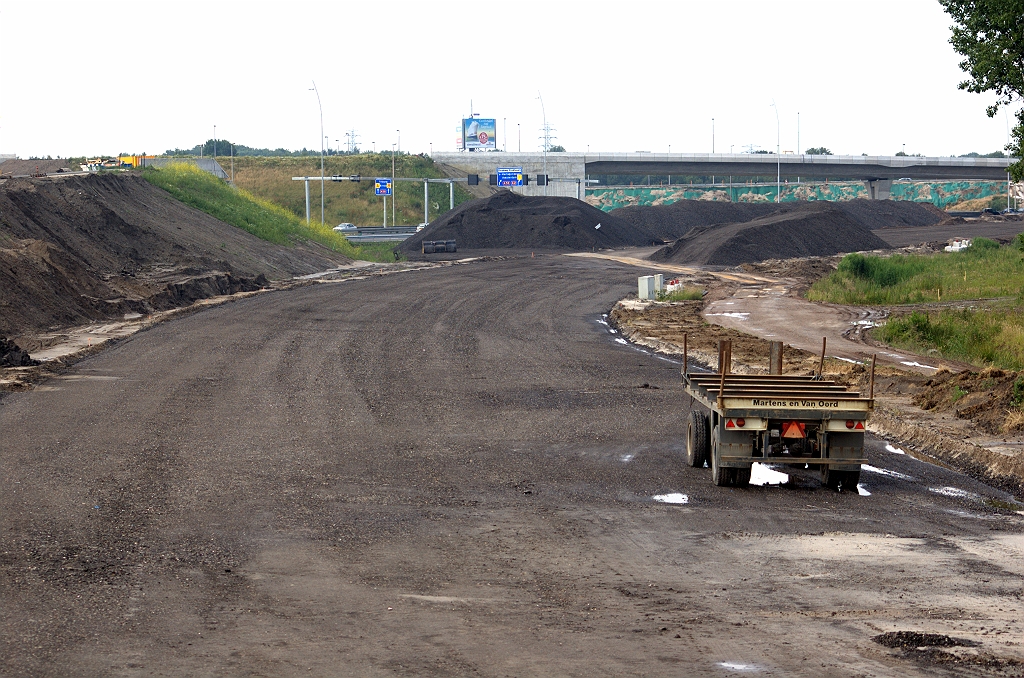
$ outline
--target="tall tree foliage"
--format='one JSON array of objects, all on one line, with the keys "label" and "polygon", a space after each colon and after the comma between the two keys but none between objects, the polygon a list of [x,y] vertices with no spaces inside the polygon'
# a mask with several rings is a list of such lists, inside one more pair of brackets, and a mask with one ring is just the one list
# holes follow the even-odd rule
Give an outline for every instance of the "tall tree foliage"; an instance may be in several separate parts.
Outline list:
[{"label": "tall tree foliage", "polygon": [[[1000,107],[1024,98],[1024,0],[938,0],[954,21],[950,42],[958,53],[966,57],[959,65],[971,78],[959,84],[960,89],[978,93],[992,91],[998,95],[997,102],[985,110],[990,118],[995,116]],[[1016,181],[1024,180],[1024,108],[1016,113],[1017,123],[1011,134],[1012,141],[1004,148],[1020,160],[1010,167],[1010,173]]]}]

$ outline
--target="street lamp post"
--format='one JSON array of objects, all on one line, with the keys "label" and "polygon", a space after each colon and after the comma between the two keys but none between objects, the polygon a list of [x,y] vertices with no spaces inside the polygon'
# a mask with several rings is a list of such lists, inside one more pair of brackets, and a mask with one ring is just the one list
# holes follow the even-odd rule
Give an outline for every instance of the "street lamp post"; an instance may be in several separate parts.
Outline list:
[{"label": "street lamp post", "polygon": [[543,164],[545,179],[544,195],[547,195],[547,180],[546,157],[548,149],[548,127],[546,121],[546,114],[541,94],[538,90],[538,98],[540,101],[542,108],[542,116],[544,128],[543,149]]},{"label": "street lamp post", "polygon": [[216,125],[214,125],[214,148],[213,159],[216,160],[216,143],[217,139],[216,130]]},{"label": "street lamp post", "polygon": [[772,106],[775,110],[777,121],[777,189],[777,203],[781,203],[781,164],[780,151],[781,147],[780,140],[780,126],[777,106],[773,98],[772,102]]},{"label": "street lamp post", "polygon": [[400,138],[400,129],[396,130],[398,136],[397,147],[399,154],[401,151]]},{"label": "street lamp post", "polygon": [[395,145],[393,142],[392,147],[392,196],[392,213],[393,211],[392,227],[396,227],[396,223],[395,219],[396,215],[395,209],[396,197],[395,187],[396,189],[395,174]]},{"label": "street lamp post", "polygon": [[518,152],[521,152],[521,126],[518,122],[517,124],[518,142]]},{"label": "street lamp post", "polygon": [[[324,145],[322,140],[321,142],[321,152],[320,156],[321,162],[321,223],[324,223],[325,203],[324,190],[325,186],[324,181]],[[318,101],[318,105],[320,112],[320,127],[321,139],[327,138],[323,136],[323,125],[322,106],[318,91],[313,80],[313,90],[316,94]]]}]

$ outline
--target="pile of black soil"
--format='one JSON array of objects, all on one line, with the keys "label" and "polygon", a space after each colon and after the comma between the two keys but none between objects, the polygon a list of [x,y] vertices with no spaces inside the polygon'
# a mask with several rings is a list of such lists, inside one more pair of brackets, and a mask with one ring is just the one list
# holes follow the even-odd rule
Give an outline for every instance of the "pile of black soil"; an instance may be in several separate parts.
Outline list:
[{"label": "pile of black soil", "polygon": [[8,180],[0,186],[0,311],[0,335],[17,338],[26,334],[121,318],[128,313],[145,313],[190,303],[198,298],[258,288],[275,279],[284,279],[330,269],[351,260],[315,243],[303,242],[289,248],[272,244],[184,204],[134,174],[113,174]]},{"label": "pile of black soil", "polygon": [[38,360],[31,359],[27,352],[21,350],[18,345],[4,337],[0,336],[0,367],[21,367],[34,366],[40,364]]},{"label": "pile of black soil", "polygon": [[646,230],[576,199],[564,197],[524,196],[507,191],[503,191],[492,196],[465,203],[432,222],[422,231],[404,241],[395,249],[408,255],[420,254],[422,240],[456,240],[459,251],[481,249],[508,249],[581,251],[651,245],[656,239]]},{"label": "pile of black soil", "polygon": [[835,203],[853,219],[871,230],[891,228],[930,226],[949,218],[947,214],[930,203],[905,201],[857,199]]},{"label": "pile of black soil", "polygon": [[693,228],[717,224],[744,222],[768,216],[781,210],[789,208],[799,203],[739,203],[720,201],[692,200],[682,200],[668,205],[646,206],[630,206],[611,210],[609,214],[620,218],[647,232],[667,241],[672,241],[683,236]]},{"label": "pile of black soil", "polygon": [[870,230],[850,217],[837,203],[821,201],[801,204],[797,209],[780,210],[765,217],[741,223],[717,224],[692,228],[672,245],[661,249],[651,255],[650,260],[677,263],[732,266],[771,259],[784,259],[809,256],[825,256],[846,252],[879,249],[886,249],[890,246]]},{"label": "pile of black soil", "polygon": [[[745,203],[693,200],[683,200],[668,205],[650,206],[632,206],[612,210],[609,214],[619,217],[665,240],[674,240],[685,235],[693,228],[719,224],[747,222],[780,213],[798,213],[815,210],[815,206],[824,202]],[[946,214],[931,204],[902,201],[858,199],[854,200],[828,203],[835,206],[853,221],[870,230],[889,228],[917,227],[934,225],[948,218]]]},{"label": "pile of black soil", "polygon": [[977,647],[978,643],[970,640],[953,638],[947,635],[912,631],[898,631],[885,633],[872,637],[873,641],[886,647],[893,648],[940,647]]}]

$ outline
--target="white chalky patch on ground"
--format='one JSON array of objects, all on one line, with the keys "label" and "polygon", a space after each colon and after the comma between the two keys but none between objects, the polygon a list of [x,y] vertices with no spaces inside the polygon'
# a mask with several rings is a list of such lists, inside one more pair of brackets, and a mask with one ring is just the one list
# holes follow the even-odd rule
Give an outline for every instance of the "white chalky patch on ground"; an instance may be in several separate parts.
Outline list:
[{"label": "white chalky patch on ground", "polygon": [[890,452],[896,454],[904,455],[906,454],[904,450],[895,447],[890,444],[886,444],[885,449]]},{"label": "white chalky patch on ground", "polygon": [[780,485],[789,482],[789,475],[785,473],[779,472],[765,465],[755,461],[752,465],[751,472],[750,484],[759,486],[770,485]]},{"label": "white chalky patch on ground", "polygon": [[975,496],[974,494],[958,488],[946,486],[948,487],[934,488],[929,488],[929,491],[945,496],[957,498],[969,498]]},{"label": "white chalky patch on ground", "polygon": [[615,342],[622,344],[628,344],[628,342],[624,339],[620,337],[615,337]]},{"label": "white chalky patch on ground", "polygon": [[727,312],[725,313],[720,313],[706,314],[710,317],[717,316],[744,319],[750,315],[748,312]]},{"label": "white chalky patch on ground", "polygon": [[632,454],[623,454],[625,455],[621,455],[620,460],[621,462],[626,463],[630,462],[634,457],[634,455]]},{"label": "white chalky patch on ground", "polygon": [[732,671],[758,671],[759,669],[757,666],[753,665],[731,662],[719,662],[719,666]]},{"label": "white chalky patch on ground", "polygon": [[914,480],[911,476],[894,471],[876,467],[866,464],[861,465],[861,469],[869,472],[892,477],[905,480]]},{"label": "white chalky patch on ground", "polygon": [[670,494],[656,495],[652,497],[653,500],[661,503],[678,504],[688,504],[688,495],[677,493],[668,493]]},{"label": "white chalky patch on ground", "polygon": [[870,492],[864,488],[862,484],[858,484],[857,487],[858,494],[861,496],[871,496]]},{"label": "white chalky patch on ground", "polygon": [[937,368],[919,363],[915,361],[901,361],[901,364],[929,369],[937,369]]}]

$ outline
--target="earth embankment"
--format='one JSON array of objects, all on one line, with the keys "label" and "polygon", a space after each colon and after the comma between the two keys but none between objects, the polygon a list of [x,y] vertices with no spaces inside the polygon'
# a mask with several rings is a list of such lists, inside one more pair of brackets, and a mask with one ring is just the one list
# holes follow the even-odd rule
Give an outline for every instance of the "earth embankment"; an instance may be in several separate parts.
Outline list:
[{"label": "earth embankment", "polygon": [[12,179],[0,186],[0,336],[11,336],[122,317],[127,313],[143,313],[177,306],[214,295],[256,289],[270,280],[311,273],[349,263],[350,259],[313,243],[298,243],[291,248],[272,244],[181,203],[139,177],[120,173],[39,179]]}]

